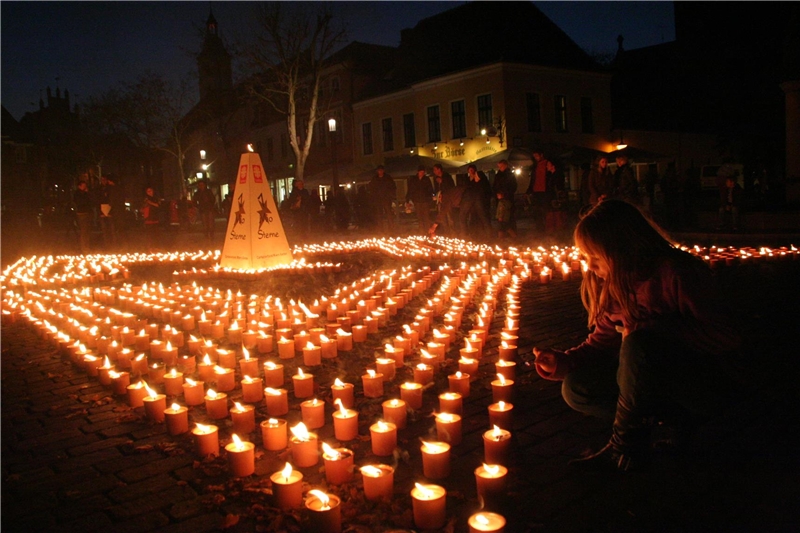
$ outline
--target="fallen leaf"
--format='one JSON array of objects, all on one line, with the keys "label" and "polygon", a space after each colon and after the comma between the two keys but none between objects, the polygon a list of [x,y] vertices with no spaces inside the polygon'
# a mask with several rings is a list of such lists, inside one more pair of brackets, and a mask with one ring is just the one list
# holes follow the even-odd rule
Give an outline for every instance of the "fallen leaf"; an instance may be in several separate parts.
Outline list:
[{"label": "fallen leaf", "polygon": [[239,516],[232,514],[227,514],[223,520],[221,527],[225,529],[229,528],[235,525],[239,522]]}]

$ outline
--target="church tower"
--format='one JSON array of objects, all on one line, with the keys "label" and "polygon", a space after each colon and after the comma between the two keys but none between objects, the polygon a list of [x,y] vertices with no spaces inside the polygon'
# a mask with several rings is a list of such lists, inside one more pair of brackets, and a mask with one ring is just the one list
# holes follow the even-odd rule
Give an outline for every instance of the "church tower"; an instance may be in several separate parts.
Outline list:
[{"label": "church tower", "polygon": [[211,10],[206,25],[206,32],[202,49],[197,57],[200,99],[204,101],[210,98],[217,98],[232,88],[232,75],[231,58],[218,34],[218,24]]}]

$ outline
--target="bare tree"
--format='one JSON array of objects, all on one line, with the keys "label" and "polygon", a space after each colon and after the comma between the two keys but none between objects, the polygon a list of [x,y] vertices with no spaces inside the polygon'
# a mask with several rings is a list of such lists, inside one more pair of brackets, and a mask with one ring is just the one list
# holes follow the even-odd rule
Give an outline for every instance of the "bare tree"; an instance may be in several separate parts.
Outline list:
[{"label": "bare tree", "polygon": [[285,117],[290,144],[296,157],[296,178],[302,180],[306,163],[312,144],[314,126],[321,116],[322,108],[319,101],[325,61],[346,38],[344,27],[334,27],[332,13],[324,6],[314,13],[309,12],[307,3],[286,8],[282,2],[268,2],[259,6],[255,33],[252,42],[243,42],[237,47],[245,68],[250,74],[245,84],[249,94],[258,100],[268,102],[277,112]]},{"label": "bare tree", "polygon": [[140,151],[147,162],[145,174],[148,179],[153,177],[156,153],[166,152],[175,158],[180,176],[179,191],[185,195],[184,166],[185,155],[192,147],[189,134],[193,127],[193,114],[186,114],[196,97],[192,85],[188,77],[177,84],[165,80],[160,75],[147,71],[134,82],[124,82],[100,96],[89,100],[85,112],[95,132],[108,137],[123,137]]}]

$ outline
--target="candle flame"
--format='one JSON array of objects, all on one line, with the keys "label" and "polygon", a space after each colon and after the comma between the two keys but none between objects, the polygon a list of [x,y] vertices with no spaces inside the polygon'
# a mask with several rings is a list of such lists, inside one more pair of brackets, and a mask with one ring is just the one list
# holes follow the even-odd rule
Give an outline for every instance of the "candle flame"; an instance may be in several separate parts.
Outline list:
[{"label": "candle flame", "polygon": [[205,354],[203,360],[203,364],[209,365],[213,364],[212,363],[208,354]]},{"label": "candle flame", "polygon": [[324,334],[320,334],[320,340],[325,343],[330,342],[330,339],[325,335]]},{"label": "candle flame", "polygon": [[265,389],[265,393],[272,396],[279,396],[281,395],[281,391],[270,387],[266,387]]},{"label": "candle flame", "polygon": [[284,480],[288,482],[288,481],[292,474],[293,470],[291,464],[287,462],[285,466],[281,472],[282,477],[283,476]]},{"label": "candle flame", "polygon": [[440,420],[444,422],[451,422],[455,421],[455,417],[453,414],[447,413],[439,413],[434,416],[436,416],[438,420]]},{"label": "candle flame", "polygon": [[306,442],[310,440],[310,435],[304,423],[300,421],[296,426],[289,428],[292,433],[299,441]]},{"label": "candle flame", "polygon": [[378,431],[384,432],[389,430],[389,427],[384,421],[380,420],[376,423]]},{"label": "candle flame", "polygon": [[154,399],[158,396],[157,392],[150,387],[148,385],[146,382],[142,381],[143,384],[144,382],[144,386],[147,391],[149,397]]},{"label": "candle flame", "polygon": [[330,509],[329,505],[330,499],[327,494],[321,491],[316,489],[308,490],[308,494],[312,495],[319,500],[321,505],[320,510],[325,510]]},{"label": "candle flame", "polygon": [[490,523],[489,519],[484,515],[479,513],[474,516],[476,522],[477,522],[483,526],[488,526]]},{"label": "candle flame", "polygon": [[300,367],[299,369],[298,367],[298,377],[303,378],[305,375]]},{"label": "candle flame", "polygon": [[212,399],[216,399],[218,395],[217,394],[213,389],[209,389],[207,392],[207,396]]},{"label": "candle flame", "polygon": [[307,341],[306,348],[308,350],[312,350],[316,348],[316,347],[311,341]]},{"label": "candle flame", "polygon": [[324,454],[329,458],[333,460],[337,460],[341,459],[342,453],[328,445],[327,443],[323,442],[322,447]]},{"label": "candle flame", "polygon": [[241,403],[237,402],[234,402],[235,406],[235,409],[240,412],[244,412],[244,408]]},{"label": "candle flame", "polygon": [[224,374],[229,372],[229,369],[227,369],[218,365],[215,365],[214,370],[215,373],[218,374]]},{"label": "candle flame", "polygon": [[249,351],[244,347],[242,349],[244,359],[249,361],[250,357]]},{"label": "candle flame", "polygon": [[498,403],[498,408],[501,410],[505,410],[505,407],[506,405],[504,401],[500,400]]},{"label": "candle flame", "polygon": [[334,404],[339,406],[339,411],[343,416],[347,414],[347,410],[344,406],[342,401],[338,398],[334,399]]},{"label": "candle flame", "polygon": [[269,418],[268,421],[268,425],[271,426],[278,426],[278,420],[274,418]]},{"label": "candle flame", "polygon": [[274,362],[270,361],[268,361],[264,363],[265,368],[270,369],[268,370],[273,370],[277,368],[277,366]]},{"label": "candle flame", "polygon": [[415,483],[415,486],[419,492],[419,497],[425,499],[429,499],[433,497],[435,493],[427,487],[419,483]]},{"label": "candle flame", "polygon": [[393,407],[397,407],[399,404],[399,400],[397,399],[393,399],[390,401],[390,405]]},{"label": "candle flame", "polygon": [[457,379],[461,379],[463,377],[463,373],[462,375],[461,371],[457,371],[455,374],[455,375]]},{"label": "candle flame", "polygon": [[489,465],[485,463],[483,463],[483,467],[485,472],[492,476],[496,476],[499,473],[500,469],[500,465]]},{"label": "candle flame", "polygon": [[370,477],[379,477],[382,475],[383,471],[379,468],[375,466],[371,465],[365,465],[360,468],[362,475],[366,475]]},{"label": "candle flame", "polygon": [[502,431],[500,427],[496,425],[493,425],[492,436],[495,440],[499,440],[502,435]]},{"label": "candle flame", "polygon": [[343,387],[344,385],[344,383],[337,377],[335,380],[334,385],[338,387]]},{"label": "candle flame", "polygon": [[233,433],[235,434],[232,434],[232,439],[234,444],[237,451],[243,451],[245,448],[244,444],[237,434]]},{"label": "candle flame", "polygon": [[368,369],[367,372],[370,378],[374,379],[376,376],[376,371],[371,369]]},{"label": "candle flame", "polygon": [[428,365],[424,364],[425,363],[418,363],[420,364],[416,365],[416,368],[422,371],[424,371],[428,369]]},{"label": "candle flame", "polygon": [[213,427],[209,425],[205,425],[198,423],[196,423],[196,428],[203,433],[206,434],[211,432],[211,427]]},{"label": "candle flame", "polygon": [[465,339],[466,348],[469,352],[470,351],[473,349],[469,339]]},{"label": "candle flame", "polygon": [[186,383],[192,387],[196,386],[198,384],[193,379],[189,378],[185,378]]}]

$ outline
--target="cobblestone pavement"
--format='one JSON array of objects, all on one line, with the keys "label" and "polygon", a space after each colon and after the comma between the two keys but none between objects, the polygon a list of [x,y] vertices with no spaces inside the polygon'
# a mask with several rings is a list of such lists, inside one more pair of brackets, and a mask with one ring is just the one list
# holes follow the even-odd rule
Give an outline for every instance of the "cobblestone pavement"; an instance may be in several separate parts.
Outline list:
[{"label": "cobblestone pavement", "polygon": [[[754,392],[742,393],[742,402],[722,418],[704,425],[681,455],[658,455],[647,470],[625,474],[582,473],[565,463],[589,448],[596,448],[608,438],[608,426],[573,412],[562,402],[559,384],[541,380],[526,363],[533,345],[567,348],[585,337],[585,316],[578,294],[579,282],[527,283],[523,286],[517,385],[508,495],[494,507],[507,518],[509,532],[695,532],[800,531],[800,458],[798,443],[796,335],[800,328],[800,262],[762,262],[722,269],[717,276],[732,310],[741,320],[751,347]],[[163,424],[154,424],[72,364],[28,326],[20,321],[2,326],[2,526],[8,531],[112,531],[116,532],[281,531],[296,531],[299,514],[275,512],[270,503],[268,475],[282,468],[288,453],[258,451],[255,475],[243,480],[230,477],[225,457],[213,461],[197,459],[190,435],[168,436]],[[431,435],[435,393],[425,394],[425,404],[400,434],[394,501],[375,505],[364,500],[360,480],[335,490],[349,502],[343,509],[345,530],[364,532],[413,528],[408,490],[422,473],[418,439]],[[453,447],[452,474],[440,483],[448,490],[448,531],[467,531],[466,518],[478,509],[473,471],[483,460],[482,432],[487,428],[486,408],[492,401],[490,386],[498,345],[492,342],[464,407],[463,443]],[[360,438],[347,445],[360,457],[371,456],[367,415],[361,417]],[[317,466],[301,469],[312,486],[325,478]],[[361,399],[361,413],[376,413],[378,403]],[[291,401],[290,423],[299,419],[298,400]],[[438,374],[435,389],[446,389],[446,372]],[[204,407],[192,411],[193,421],[204,421]],[[319,431],[322,440],[333,436],[328,425]],[[251,439],[260,447],[260,434]]]}]

